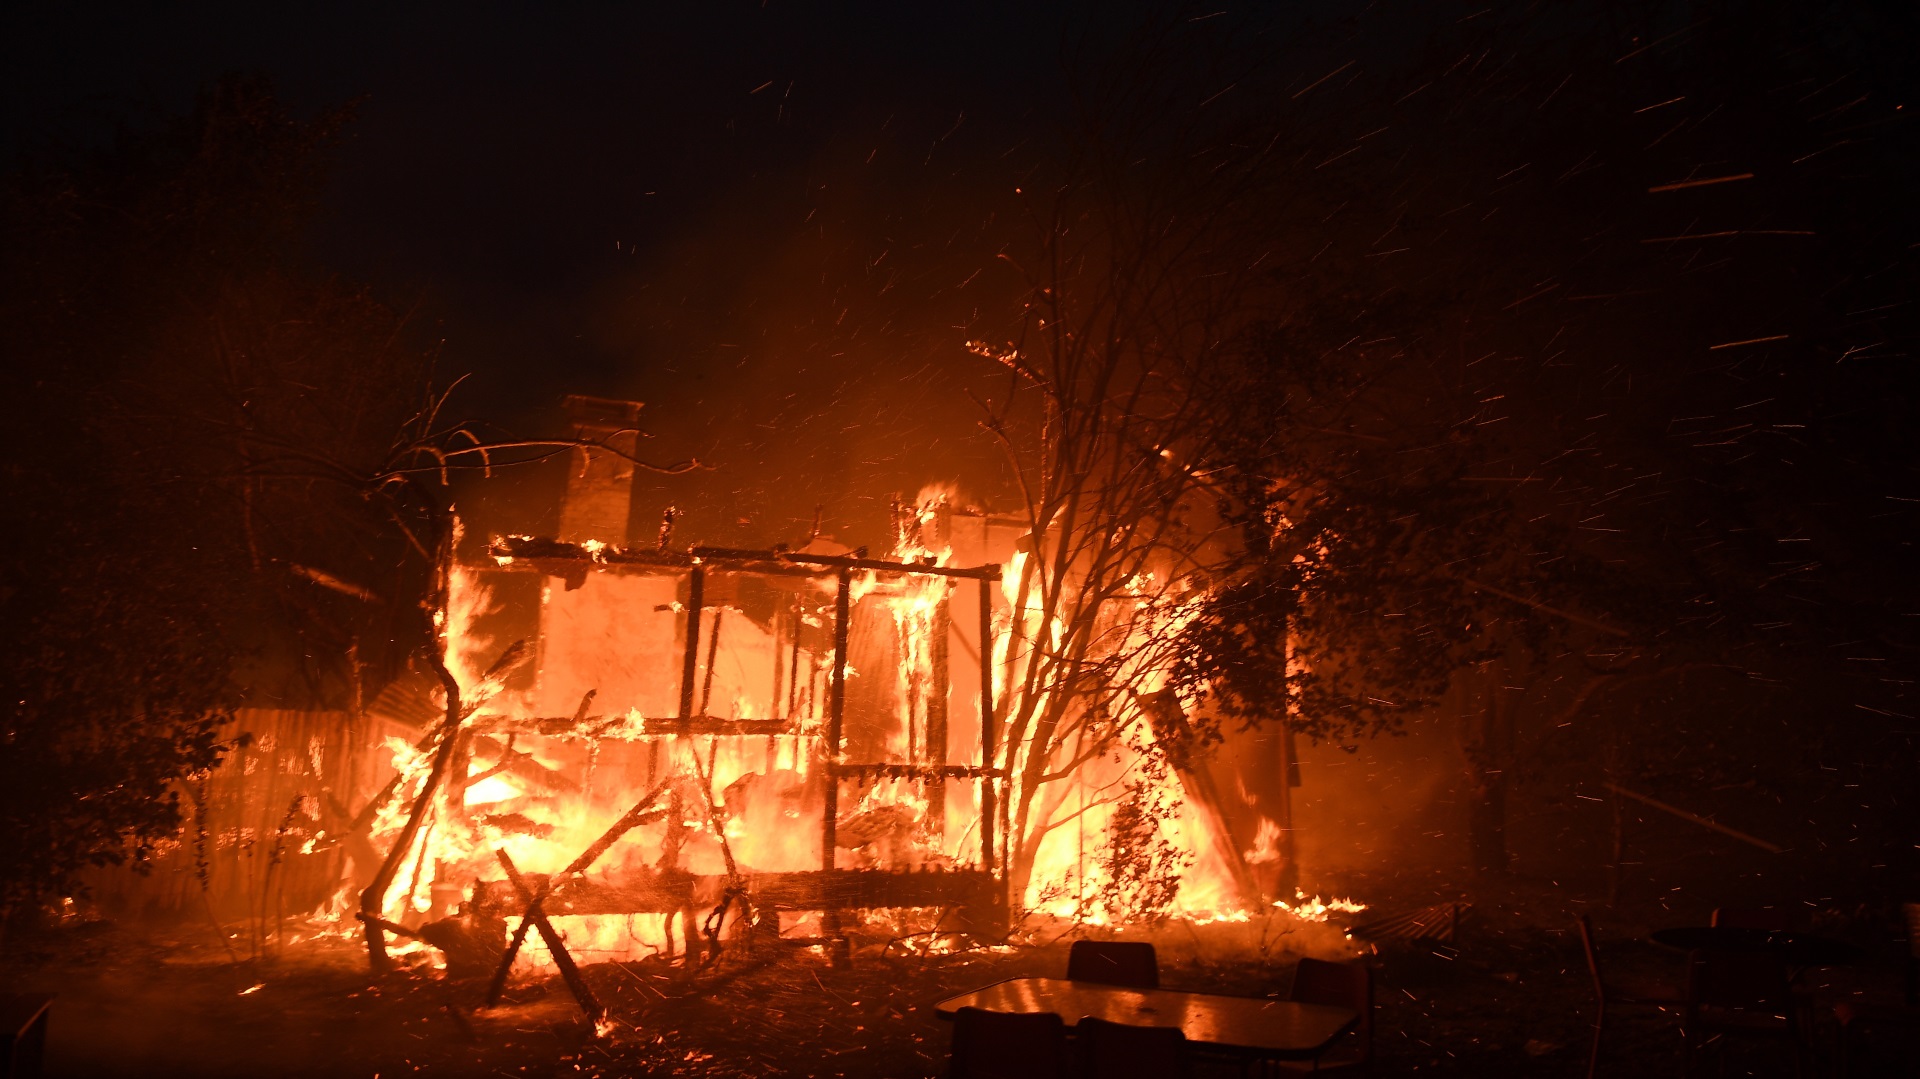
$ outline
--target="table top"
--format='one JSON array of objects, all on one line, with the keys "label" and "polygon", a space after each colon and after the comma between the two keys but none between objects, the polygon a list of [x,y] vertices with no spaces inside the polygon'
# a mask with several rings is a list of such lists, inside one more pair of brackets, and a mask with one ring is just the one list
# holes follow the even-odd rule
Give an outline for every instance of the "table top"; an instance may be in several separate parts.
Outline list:
[{"label": "table top", "polygon": [[1849,964],[1857,961],[1861,954],[1858,948],[1845,942],[1811,934],[1721,926],[1692,926],[1657,930],[1650,937],[1658,943],[1679,949],[1732,951],[1770,954],[1791,965],[1811,967]]},{"label": "table top", "polygon": [[1334,1040],[1357,1025],[1359,1013],[1343,1008],[1276,1000],[1157,989],[1148,990],[1053,978],[1013,978],[939,1001],[934,1008],[942,1018],[951,1018],[958,1009],[969,1006],[998,1012],[1059,1014],[1070,1028],[1082,1017],[1093,1017],[1122,1024],[1180,1028],[1191,1042],[1222,1048],[1249,1051],[1277,1058],[1308,1059],[1319,1056]]},{"label": "table top", "polygon": [[36,1020],[46,1013],[54,998],[47,995],[30,995],[0,994],[0,1046],[4,1045],[7,1041],[20,1035]]}]

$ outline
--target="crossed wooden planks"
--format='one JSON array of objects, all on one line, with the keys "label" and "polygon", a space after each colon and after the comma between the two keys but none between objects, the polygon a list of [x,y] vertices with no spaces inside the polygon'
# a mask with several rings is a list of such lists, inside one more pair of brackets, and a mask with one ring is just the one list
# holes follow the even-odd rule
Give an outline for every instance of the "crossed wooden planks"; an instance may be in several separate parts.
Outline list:
[{"label": "crossed wooden planks", "polygon": [[512,964],[525,940],[530,928],[537,928],[569,988],[590,1020],[597,1024],[604,1014],[604,1007],[598,1002],[541,906],[556,883],[585,871],[629,830],[665,815],[666,809],[655,809],[653,805],[668,784],[664,781],[654,787],[600,837],[560,872],[552,875],[536,889],[532,888],[504,849],[495,852],[517,894],[526,905],[524,913],[488,987],[485,1003],[489,1007],[498,1003]]}]

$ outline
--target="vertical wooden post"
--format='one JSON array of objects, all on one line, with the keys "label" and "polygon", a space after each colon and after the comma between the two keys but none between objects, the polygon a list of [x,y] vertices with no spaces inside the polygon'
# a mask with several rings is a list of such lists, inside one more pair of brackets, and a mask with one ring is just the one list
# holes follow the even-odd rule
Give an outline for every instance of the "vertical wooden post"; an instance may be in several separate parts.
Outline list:
[{"label": "vertical wooden post", "polygon": [[843,567],[838,573],[834,628],[834,660],[831,673],[828,726],[824,766],[827,770],[821,863],[822,871],[834,870],[836,861],[835,852],[837,837],[838,777],[835,771],[840,758],[843,728],[850,605],[850,570]]},{"label": "vertical wooden post", "polygon": [[[834,628],[834,662],[831,674],[828,728],[824,766],[826,770],[825,809],[823,816],[821,864],[823,872],[831,873],[836,867],[838,791],[840,777],[837,772],[842,746],[850,611],[850,569],[843,567],[838,571]],[[846,966],[849,960],[847,944],[842,933],[841,916],[838,910],[825,911],[825,935],[831,938],[831,960],[835,966]]]},{"label": "vertical wooden post", "polygon": [[795,729],[797,738],[801,691],[799,673],[802,629],[804,622],[800,608],[796,606],[789,610],[789,620],[792,632],[788,678],[788,696],[783,716],[795,722]]},{"label": "vertical wooden post", "polygon": [[[679,689],[678,715],[682,720],[691,719],[693,712],[694,684],[697,672],[700,632],[704,599],[704,567],[697,563],[691,569],[689,577],[689,592],[684,633],[683,663]],[[660,773],[661,738],[649,738],[648,783],[656,782]]]},{"label": "vertical wooden post", "polygon": [[[925,760],[937,770],[948,764],[948,715],[950,683],[951,584],[944,579],[937,583],[944,590],[932,613],[930,632],[930,676],[926,694]],[[946,815],[946,777],[937,771],[927,781],[927,815],[929,832],[938,841],[944,839]]]},{"label": "vertical wooden post", "polygon": [[682,676],[680,686],[678,715],[682,719],[690,719],[693,714],[694,686],[697,672],[704,593],[704,568],[696,563],[690,571],[689,591]]},{"label": "vertical wooden post", "polygon": [[703,680],[698,714],[704,717],[710,715],[711,690],[717,665],[718,649],[726,608],[717,606],[707,647],[705,672]]},{"label": "vertical wooden post", "polygon": [[[997,734],[994,701],[992,639],[992,581],[983,576],[980,580],[979,627],[979,647],[981,690],[980,695],[981,765],[988,770],[994,766]],[[995,837],[998,809],[998,792],[993,776],[981,777],[981,809],[982,867],[991,877],[995,864]]]},{"label": "vertical wooden post", "polygon": [[[802,699],[799,675],[799,664],[804,621],[802,611],[797,604],[788,610],[791,630],[790,657],[786,708],[782,715],[788,719],[792,733],[791,748],[794,772],[800,771],[803,748],[802,728],[800,710]],[[812,675],[810,671],[808,699],[810,700]]]},{"label": "vertical wooden post", "polygon": [[[772,684],[767,713],[768,718],[791,718],[789,712],[782,710],[785,668],[782,654],[788,613],[784,608],[776,607],[772,618],[773,639],[771,651]],[[776,770],[777,758],[777,737],[771,733],[766,737],[764,771],[769,777]]]}]

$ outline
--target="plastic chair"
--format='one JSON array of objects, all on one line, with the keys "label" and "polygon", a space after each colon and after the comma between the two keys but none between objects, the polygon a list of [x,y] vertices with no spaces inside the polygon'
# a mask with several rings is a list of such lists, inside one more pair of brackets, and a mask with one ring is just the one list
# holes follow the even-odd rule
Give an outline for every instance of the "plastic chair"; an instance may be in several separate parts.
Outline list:
[{"label": "plastic chair", "polygon": [[1070,1074],[1065,1026],[1060,1016],[1052,1013],[1000,1013],[964,1006],[955,1013],[952,1040],[950,1076],[954,1079],[1063,1079]]},{"label": "plastic chair", "polygon": [[1159,985],[1156,953],[1152,944],[1137,942],[1098,941],[1080,940],[1071,945],[1066,978],[1073,980],[1144,989],[1157,989]]},{"label": "plastic chair", "polygon": [[1806,1042],[1802,1010],[1794,995],[1786,964],[1772,954],[1704,949],[1690,953],[1684,1029],[1688,1072],[1701,1048],[1735,1039],[1785,1042],[1792,1050],[1795,1075],[1805,1075]]},{"label": "plastic chair", "polygon": [[1316,1061],[1289,1061],[1275,1062],[1282,1072],[1325,1071],[1340,1069],[1370,1069],[1373,1057],[1373,994],[1372,971],[1364,962],[1330,962],[1305,958],[1296,967],[1289,999],[1295,1002],[1343,1007],[1358,1012],[1361,1017],[1354,1032],[1332,1046]]},{"label": "plastic chair", "polygon": [[1074,1028],[1086,1079],[1176,1079],[1187,1074],[1186,1039],[1182,1031],[1176,1028],[1137,1026],[1110,1022],[1092,1017],[1082,1017]]},{"label": "plastic chair", "polygon": [[1595,1076],[1608,1006],[1640,1006],[1660,1008],[1682,1008],[1687,1000],[1682,991],[1666,986],[1625,986],[1608,982],[1603,975],[1589,916],[1581,913],[1576,920],[1586,960],[1596,995],[1596,1013],[1587,1071],[1589,1079]]}]

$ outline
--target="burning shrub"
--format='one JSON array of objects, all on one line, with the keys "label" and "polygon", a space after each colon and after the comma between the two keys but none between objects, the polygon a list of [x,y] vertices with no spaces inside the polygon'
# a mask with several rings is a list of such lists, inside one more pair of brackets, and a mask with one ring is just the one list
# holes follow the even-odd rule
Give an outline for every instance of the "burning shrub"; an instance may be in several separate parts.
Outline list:
[{"label": "burning shrub", "polygon": [[[1161,776],[1132,781],[1116,806],[1108,826],[1108,844],[1099,861],[1105,877],[1096,897],[1112,921],[1130,924],[1163,918],[1179,893],[1182,871],[1192,862],[1192,855],[1177,848],[1161,831],[1161,823],[1177,813],[1178,807],[1168,803],[1165,784],[1150,781]],[[1165,766],[1151,760],[1146,767],[1164,773]]]}]

